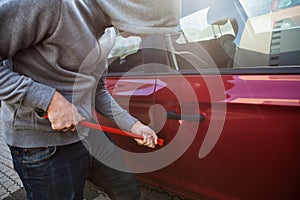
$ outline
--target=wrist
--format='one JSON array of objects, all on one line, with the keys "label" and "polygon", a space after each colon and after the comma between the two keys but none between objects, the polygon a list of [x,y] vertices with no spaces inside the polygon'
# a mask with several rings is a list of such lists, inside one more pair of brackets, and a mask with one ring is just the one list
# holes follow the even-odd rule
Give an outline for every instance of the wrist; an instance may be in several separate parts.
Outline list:
[{"label": "wrist", "polygon": [[132,126],[130,130],[131,132],[135,132],[135,130],[139,127],[141,126],[139,125],[144,125],[139,121],[137,120]]}]

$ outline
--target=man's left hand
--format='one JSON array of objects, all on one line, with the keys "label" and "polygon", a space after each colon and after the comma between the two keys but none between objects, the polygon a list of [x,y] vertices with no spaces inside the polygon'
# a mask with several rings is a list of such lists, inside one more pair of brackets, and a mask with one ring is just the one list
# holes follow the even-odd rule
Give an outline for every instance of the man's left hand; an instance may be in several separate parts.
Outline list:
[{"label": "man's left hand", "polygon": [[137,121],[133,126],[131,129],[131,131],[132,133],[140,135],[144,137],[144,139],[135,139],[138,144],[146,146],[150,148],[155,148],[155,147],[157,144],[158,137],[157,136],[153,130],[149,127],[143,124],[139,121]]}]

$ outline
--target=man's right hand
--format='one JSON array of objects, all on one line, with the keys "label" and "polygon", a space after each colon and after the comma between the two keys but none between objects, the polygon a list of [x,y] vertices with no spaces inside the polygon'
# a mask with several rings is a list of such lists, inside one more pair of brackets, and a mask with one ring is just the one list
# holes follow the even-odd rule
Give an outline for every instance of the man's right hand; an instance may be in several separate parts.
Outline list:
[{"label": "man's right hand", "polygon": [[76,127],[80,121],[85,120],[85,118],[81,116],[78,112],[77,108],[58,92],[56,91],[53,96],[51,101],[48,107],[47,114],[48,112],[48,118],[51,123],[52,127],[52,129],[66,132],[70,130],[75,132],[76,128]]}]

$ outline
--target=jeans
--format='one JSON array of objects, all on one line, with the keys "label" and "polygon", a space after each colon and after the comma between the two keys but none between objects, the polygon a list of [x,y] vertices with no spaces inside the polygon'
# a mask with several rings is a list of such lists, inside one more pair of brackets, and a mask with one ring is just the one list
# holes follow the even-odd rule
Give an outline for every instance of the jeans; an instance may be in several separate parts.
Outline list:
[{"label": "jeans", "polygon": [[15,169],[19,175],[26,191],[27,199],[42,200],[79,200],[83,199],[83,192],[85,181],[88,179],[94,184],[102,189],[108,194],[111,199],[118,200],[136,200],[140,198],[140,192],[133,174],[119,171],[111,168],[103,164],[93,157],[82,143],[81,141],[70,145],[52,147],[32,148],[26,148],[10,147],[11,152]]}]

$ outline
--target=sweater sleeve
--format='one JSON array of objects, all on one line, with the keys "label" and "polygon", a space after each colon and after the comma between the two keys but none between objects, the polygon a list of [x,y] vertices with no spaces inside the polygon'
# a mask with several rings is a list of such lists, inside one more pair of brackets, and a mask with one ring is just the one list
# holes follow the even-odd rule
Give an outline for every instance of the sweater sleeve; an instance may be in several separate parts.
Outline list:
[{"label": "sweater sleeve", "polygon": [[12,104],[21,104],[29,107],[38,108],[42,110],[47,111],[48,105],[49,105],[53,95],[54,95],[55,89],[48,86],[33,81],[31,78],[20,75],[16,73],[11,70],[11,64],[10,60],[6,60],[0,63],[0,100]]},{"label": "sweater sleeve", "polygon": [[119,0],[96,0],[102,9],[110,18],[112,22],[113,26],[120,30],[134,33],[139,34],[154,34],[177,33],[178,29],[179,20],[181,13],[181,0]]},{"label": "sweater sleeve", "polygon": [[35,82],[29,77],[23,76],[13,71],[13,66],[12,62],[14,55],[21,51],[26,51],[26,48],[33,46],[51,35],[54,31],[60,15],[60,1],[52,0],[48,1],[44,0],[12,0],[0,2],[0,60],[0,100],[13,104],[20,104],[41,109],[46,111],[54,93],[55,89],[45,85]]},{"label": "sweater sleeve", "polygon": [[103,115],[109,119],[115,122],[119,127],[120,128],[127,131],[130,131],[132,127],[138,120],[129,114],[127,111],[120,107],[120,106],[110,94],[107,90],[105,86],[105,77],[103,76],[100,80],[97,88],[96,95],[96,99],[95,104],[97,112],[101,113]]}]

